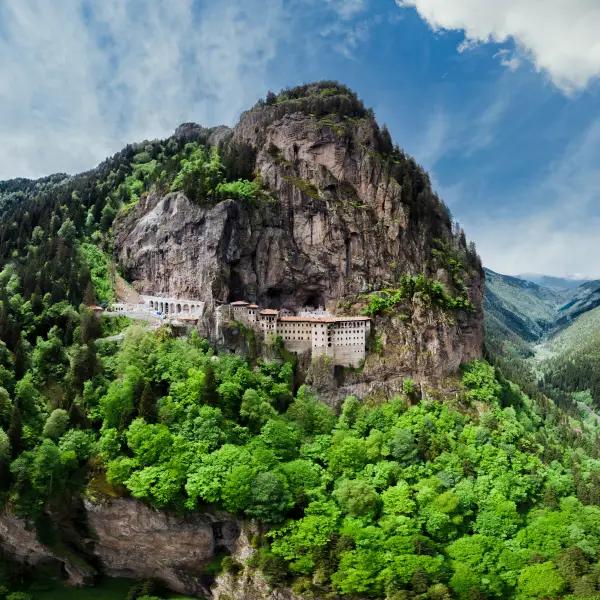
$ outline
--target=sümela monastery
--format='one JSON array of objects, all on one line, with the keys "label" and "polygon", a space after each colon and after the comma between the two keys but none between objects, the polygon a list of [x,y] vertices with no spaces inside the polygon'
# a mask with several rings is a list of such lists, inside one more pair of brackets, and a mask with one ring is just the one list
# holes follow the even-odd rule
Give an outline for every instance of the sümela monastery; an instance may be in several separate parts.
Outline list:
[{"label": "s\u00fcmela monastery", "polygon": [[[333,315],[322,309],[305,308],[295,315],[283,309],[262,308],[255,304],[242,300],[218,306],[216,311],[217,323],[217,333],[221,324],[230,321],[235,321],[260,333],[267,343],[280,338],[287,350],[296,353],[304,353],[310,351],[312,358],[328,357],[335,366],[358,367],[364,359],[367,339],[370,333],[371,319],[366,316],[345,316]],[[149,316],[192,324],[197,323],[204,313],[204,302],[188,299],[141,295],[139,304],[113,303],[108,312],[136,317]]]}]

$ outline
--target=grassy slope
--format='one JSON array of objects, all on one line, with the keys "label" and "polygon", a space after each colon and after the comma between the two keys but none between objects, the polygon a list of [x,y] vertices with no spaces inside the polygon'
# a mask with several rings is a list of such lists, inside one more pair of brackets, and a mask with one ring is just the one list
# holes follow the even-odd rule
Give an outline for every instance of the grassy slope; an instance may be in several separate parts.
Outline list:
[{"label": "grassy slope", "polygon": [[559,354],[593,343],[597,340],[600,334],[600,306],[581,315],[567,327],[550,338],[544,345],[550,350]]}]

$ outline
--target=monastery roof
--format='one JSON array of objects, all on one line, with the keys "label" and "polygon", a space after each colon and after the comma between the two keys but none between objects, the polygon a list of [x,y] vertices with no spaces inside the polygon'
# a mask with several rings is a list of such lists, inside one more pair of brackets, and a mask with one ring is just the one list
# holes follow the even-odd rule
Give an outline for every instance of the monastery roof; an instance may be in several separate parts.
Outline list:
[{"label": "monastery roof", "polygon": [[231,303],[231,306],[247,306],[249,303],[245,301],[241,300],[239,300]]},{"label": "monastery roof", "polygon": [[371,319],[366,316],[342,316],[320,315],[307,315],[305,316],[282,316],[277,320],[285,322],[309,322],[332,323],[340,322],[361,321],[368,321]]},{"label": "monastery roof", "polygon": [[252,304],[248,305],[248,308],[251,308],[256,309],[260,307],[256,304]]},{"label": "monastery roof", "polygon": [[279,311],[274,309],[264,309],[260,311],[261,316],[262,315],[278,315],[279,313]]}]

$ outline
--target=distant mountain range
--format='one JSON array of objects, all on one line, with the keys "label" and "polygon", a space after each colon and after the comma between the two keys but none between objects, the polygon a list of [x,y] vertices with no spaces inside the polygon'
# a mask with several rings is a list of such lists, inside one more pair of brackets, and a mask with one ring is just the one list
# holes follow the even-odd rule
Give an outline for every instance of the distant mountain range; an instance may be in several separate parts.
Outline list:
[{"label": "distant mountain range", "polygon": [[485,269],[486,285],[484,301],[487,351],[496,362],[505,366],[516,380],[515,370],[548,385],[551,389],[569,393],[591,390],[595,401],[600,406],[600,280],[577,280],[540,275],[517,277],[504,275]]},{"label": "distant mountain range", "polygon": [[[555,334],[578,317],[600,305],[600,280],[582,280],[578,285],[572,285],[576,280],[565,279],[541,275],[537,276],[538,281],[505,275],[486,269],[486,283],[485,306],[488,317],[495,319],[512,332],[527,341],[537,341]],[[542,285],[539,281],[548,281],[551,285]]]},{"label": "distant mountain range", "polygon": [[585,283],[592,281],[592,279],[582,278],[575,278],[577,277],[569,278],[552,276],[541,274],[520,274],[515,277],[520,279],[532,282],[544,287],[559,291],[562,290],[569,290],[577,287]]}]

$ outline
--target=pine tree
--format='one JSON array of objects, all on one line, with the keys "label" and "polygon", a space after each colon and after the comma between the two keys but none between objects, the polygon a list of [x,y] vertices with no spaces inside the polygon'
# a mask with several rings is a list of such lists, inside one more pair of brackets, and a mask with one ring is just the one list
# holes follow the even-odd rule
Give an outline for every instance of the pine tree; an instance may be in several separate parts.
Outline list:
[{"label": "pine tree", "polygon": [[150,423],[155,421],[156,417],[156,400],[151,384],[147,382],[144,387],[139,404],[138,409],[139,415],[144,418],[146,422]]},{"label": "pine tree", "polygon": [[17,380],[22,378],[26,372],[29,366],[29,360],[26,349],[25,344],[20,334],[14,349],[14,367],[15,377]]},{"label": "pine tree", "polygon": [[209,362],[204,369],[203,401],[210,406],[214,406],[218,404],[219,399],[217,391],[217,384],[213,367]]},{"label": "pine tree", "polygon": [[7,433],[10,443],[13,458],[15,457],[22,451],[22,416],[17,402],[15,402],[13,406],[9,427]]}]

